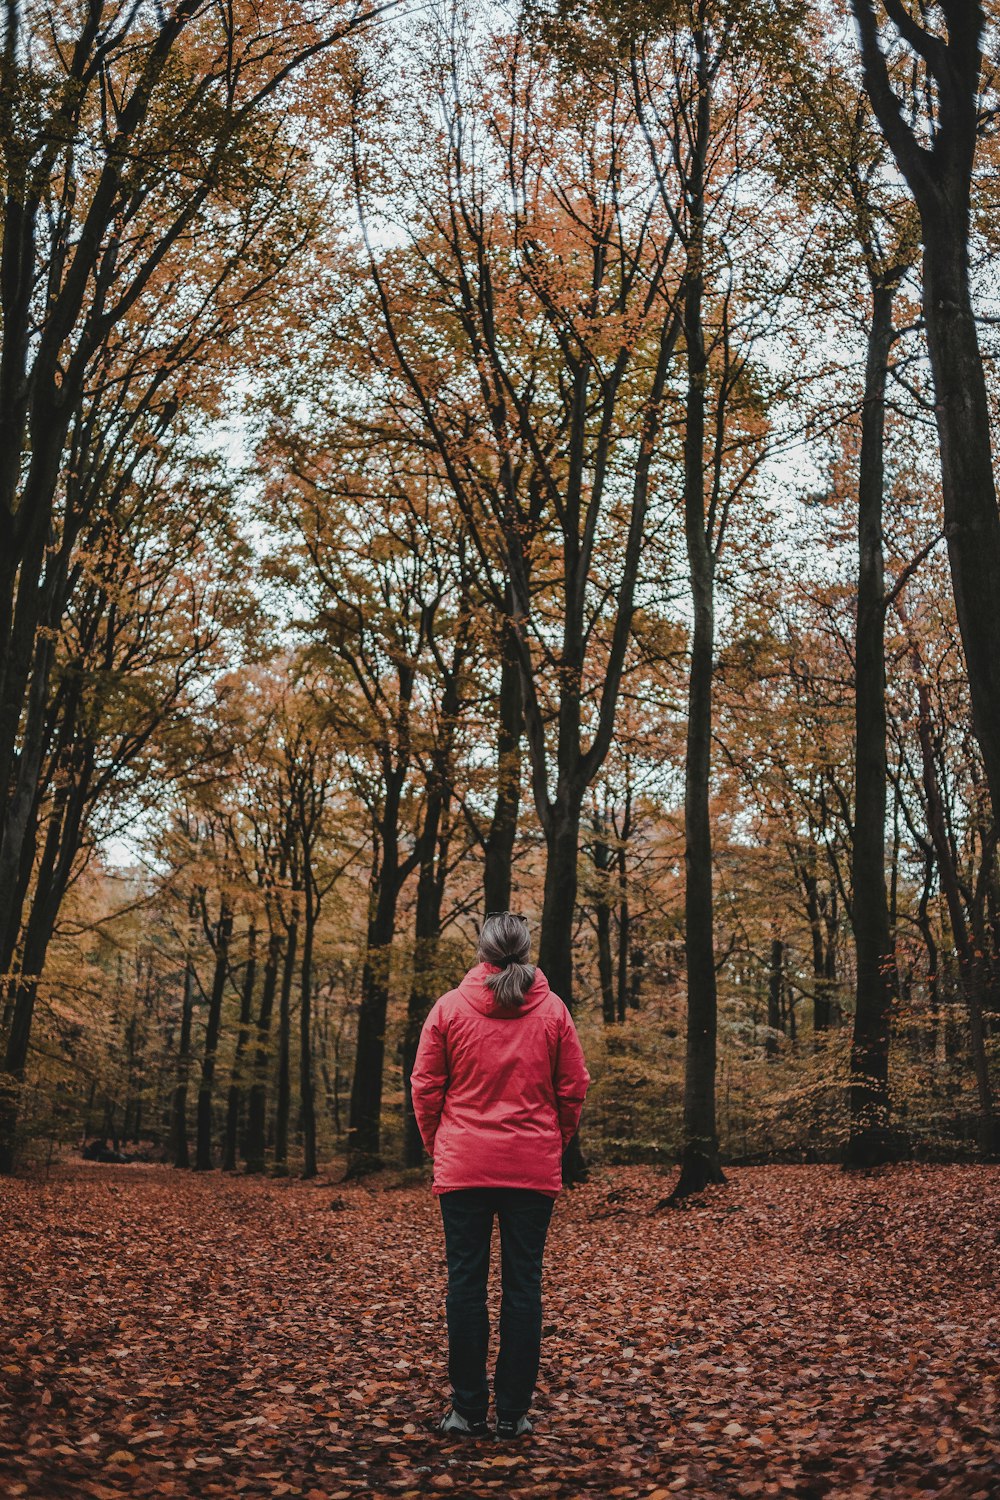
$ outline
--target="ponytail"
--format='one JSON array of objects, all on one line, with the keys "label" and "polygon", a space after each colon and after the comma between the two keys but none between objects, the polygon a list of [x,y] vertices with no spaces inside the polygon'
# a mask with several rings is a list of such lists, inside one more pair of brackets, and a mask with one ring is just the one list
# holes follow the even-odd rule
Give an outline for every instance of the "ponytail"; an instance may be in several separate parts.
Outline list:
[{"label": "ponytail", "polygon": [[486,918],[479,938],[479,952],[481,959],[499,969],[499,973],[487,976],[485,983],[501,1006],[515,1008],[521,1005],[534,980],[536,968],[528,962],[530,954],[530,938],[527,920],[508,911],[491,915]]}]

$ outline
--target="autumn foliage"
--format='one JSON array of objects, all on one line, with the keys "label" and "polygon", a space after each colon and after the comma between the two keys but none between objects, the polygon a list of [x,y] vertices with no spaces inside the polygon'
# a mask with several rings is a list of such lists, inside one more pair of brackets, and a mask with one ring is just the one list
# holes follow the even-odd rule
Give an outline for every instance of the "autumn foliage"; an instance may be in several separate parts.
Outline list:
[{"label": "autumn foliage", "polygon": [[[1000,1496],[996,1391],[1000,1009],[1000,520],[995,483],[998,12],[982,0],[796,0],[512,5],[26,0],[5,10],[0,72],[0,1200],[5,1308],[0,1479],[12,1496],[505,1494],[736,1497]],[[423,1019],[472,962],[484,912],[522,911],[539,964],[574,1017],[594,1079],[552,1233],[539,1434],[523,1451],[441,1449],[431,1433],[443,1387],[441,1242],[408,1086]]]},{"label": "autumn foliage", "polygon": [[1000,1493],[994,1262],[1000,1186],[996,1168],[909,1168],[851,1180],[830,1167],[741,1169],[689,1213],[653,1214],[663,1181],[643,1168],[604,1172],[558,1202],[549,1243],[537,1434],[519,1448],[441,1443],[433,1430],[446,1386],[440,1215],[422,1185],[338,1188],[180,1176],[163,1167],[76,1167],[0,1187],[5,1322],[0,1349],[0,1484],[10,1497],[266,1495],[312,1497],[459,1495],[690,1497],[694,1500],[786,1495],[806,1500],[865,1500],[872,1495],[988,1500]]}]

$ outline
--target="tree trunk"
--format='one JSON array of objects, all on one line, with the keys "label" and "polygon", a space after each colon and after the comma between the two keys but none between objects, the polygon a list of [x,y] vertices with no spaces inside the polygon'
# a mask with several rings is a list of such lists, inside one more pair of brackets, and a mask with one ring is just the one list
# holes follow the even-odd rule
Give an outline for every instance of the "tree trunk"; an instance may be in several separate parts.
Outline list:
[{"label": "tree trunk", "polygon": [[839,1027],[842,1021],[842,1008],[838,997],[838,951],[839,907],[837,886],[834,882],[831,886],[825,919],[826,939],[824,971],[826,982],[827,1003],[831,1025]]},{"label": "tree trunk", "polygon": [[176,1168],[187,1169],[190,1164],[186,1112],[190,1070],[195,976],[192,956],[189,951],[186,962],[183,989],[181,1027],[178,1055],[178,1080],[174,1091],[171,1121],[171,1135],[173,1163]]},{"label": "tree trunk", "polygon": [[59,910],[72,873],[73,861],[79,848],[87,785],[94,758],[92,748],[86,757],[87,764],[74,785],[57,791],[56,806],[60,810],[50,818],[42,855],[35,871],[30,868],[35,849],[36,809],[32,807],[27,843],[21,846],[26,863],[8,912],[12,935],[4,948],[0,965],[12,971],[29,878],[34,873],[34,893],[25,928],[20,959],[20,977],[11,973],[7,983],[14,986],[3,1066],[0,1072],[0,1173],[12,1173],[15,1163],[19,1092],[25,1076],[39,977],[43,970]]},{"label": "tree trunk", "polygon": [[774,937],[771,942],[768,993],[768,1005],[767,1014],[768,1034],[765,1049],[767,1055],[773,1057],[778,1054],[778,1040],[777,1033],[782,1030],[782,1010],[781,1006],[784,945],[780,938]]},{"label": "tree trunk", "polygon": [[975,729],[982,752],[994,813],[1000,806],[1000,526],[992,458],[988,396],[970,293],[967,245],[954,243],[960,227],[946,210],[924,221],[924,309],[935,392],[935,410],[939,437],[945,527],[957,614],[968,671]]},{"label": "tree trunk", "polygon": [[383,833],[384,856],[380,868],[373,863],[368,931],[358,1016],[357,1037],[348,1129],[348,1176],[356,1177],[380,1167],[381,1115],[384,1069],[385,1033],[391,966],[391,947],[395,931],[398,894],[395,827],[389,836]]},{"label": "tree trunk", "polygon": [[628,817],[622,831],[617,856],[618,882],[618,924],[616,1002],[617,1020],[624,1023],[627,1007],[631,1004],[638,1009],[638,988],[633,996],[630,990],[630,946],[632,938],[628,882],[626,841],[628,826]]},{"label": "tree trunk", "polygon": [[629,974],[628,983],[628,1007],[637,1012],[641,1007],[642,986],[646,960],[642,924],[630,919],[630,937],[628,955]]},{"label": "tree trunk", "polygon": [[612,946],[612,915],[610,878],[614,863],[614,850],[598,835],[593,846],[593,860],[598,883],[595,906],[599,979],[602,1001],[602,1015],[605,1025],[613,1025],[617,1018],[614,956]]},{"label": "tree trunk", "polygon": [[[547,834],[547,855],[538,964],[552,989],[573,1010],[573,925],[578,879],[578,852],[582,797],[558,795],[551,809],[551,819]],[[587,1180],[588,1170],[577,1131],[564,1152],[562,1166],[563,1182],[569,1186]]]},{"label": "tree trunk", "polygon": [[851,0],[859,31],[866,89],[882,129],[919,209],[923,246],[923,308],[935,394],[945,526],[956,607],[969,678],[975,729],[982,751],[994,814],[1000,806],[1000,525],[992,455],[989,398],[970,292],[969,259],[972,178],[980,123],[980,92],[985,11],[979,0],[947,8],[947,36],[926,38],[918,15],[909,17],[919,45],[926,47],[936,96],[935,125],[930,146],[913,132],[894,94],[880,38],[880,11],[871,0]]},{"label": "tree trunk", "polygon": [[245,1168],[248,1173],[263,1173],[266,1167],[266,1110],[270,1052],[270,1034],[282,942],[280,933],[272,929],[269,938],[258,1017],[254,1064],[254,1075],[249,1096],[246,1141]]},{"label": "tree trunk", "polygon": [[606,900],[600,899],[597,904],[596,914],[599,976],[602,1000],[602,1012],[603,1020],[606,1025],[613,1025],[617,1018],[615,980],[611,935],[612,917],[611,908]]},{"label": "tree trunk", "polygon": [[248,958],[241,994],[241,1006],[238,1033],[229,1090],[223,1154],[223,1171],[236,1171],[237,1165],[239,1126],[243,1095],[243,1060],[249,1037],[252,1013],[253,994],[256,976],[256,926],[251,922],[248,934]]},{"label": "tree trunk", "polygon": [[551,825],[546,834],[547,854],[538,962],[551,988],[573,1010],[573,921],[576,905],[578,878],[577,858],[580,828],[582,795],[567,791],[556,797],[551,810]]},{"label": "tree trunk", "polygon": [[510,909],[513,860],[519,813],[521,772],[522,694],[521,673],[510,619],[508,614],[501,622],[501,668],[497,738],[497,789],[492,822],[485,846],[484,873],[484,908],[486,912],[500,912]]},{"label": "tree trunk", "polygon": [[801,874],[806,903],[806,914],[810,929],[814,991],[813,1008],[813,1030],[817,1037],[829,1029],[831,1021],[831,1010],[828,985],[828,956],[824,948],[822,913],[820,907],[818,881],[814,872],[805,868]]},{"label": "tree trunk", "polygon": [[313,956],[316,916],[311,870],[307,867],[304,915],[304,935],[301,971],[300,1044],[300,1105],[303,1140],[303,1178],[312,1179],[318,1172],[317,1155],[315,1095],[312,1052],[312,1014]]},{"label": "tree trunk", "polygon": [[705,166],[710,130],[710,84],[707,65],[707,37],[695,34],[699,88],[689,186],[690,227],[684,305],[684,331],[687,367],[684,443],[684,520],[693,609],[685,771],[685,941],[687,976],[687,1025],[682,1159],[680,1177],[670,1197],[671,1203],[725,1180],[721,1167],[716,1118],[717,994],[714,952],[713,887],[710,799],[714,632],[714,554],[705,511],[704,467],[707,361],[703,326]]},{"label": "tree trunk", "polygon": [[689,541],[695,588],[695,617],[690,670],[685,791],[685,943],[687,978],[687,1029],[684,1102],[684,1140],[680,1178],[670,1197],[673,1202],[725,1180],[721,1167],[716,1119],[717,997],[714,951],[713,884],[710,812],[710,758],[714,620],[711,577],[712,565],[705,546],[703,521],[697,521],[697,534]]},{"label": "tree trunk", "polygon": [[206,1026],[206,1034],[197,1104],[195,1171],[206,1171],[212,1168],[212,1111],[216,1056],[221,1026],[222,1005],[228,966],[228,951],[232,928],[232,914],[224,898],[221,906],[216,938],[215,963]]},{"label": "tree trunk", "polygon": [[298,917],[293,914],[288,930],[279,1006],[278,1068],[274,1130],[274,1146],[273,1173],[286,1176],[288,1168],[288,1140],[291,1091],[290,1080],[290,999],[296,961],[298,930]]},{"label": "tree trunk", "polygon": [[[971,1049],[979,1104],[978,1143],[984,1155],[993,1155],[997,1145],[995,1109],[984,1030],[984,1004],[987,992],[987,974],[981,945],[970,936],[935,761],[930,698],[926,682],[918,680],[918,727],[928,827],[934,847],[959,967],[959,980],[969,1016]],[[914,647],[914,657],[920,671],[919,657]]]},{"label": "tree trunk", "polygon": [[423,1147],[412,1106],[410,1079],[423,1023],[437,996],[437,962],[443,887],[439,875],[436,858],[443,805],[443,788],[432,787],[429,792],[421,839],[422,849],[417,886],[412,977],[403,1044],[403,1070],[405,1103],[403,1159],[406,1167],[418,1167],[423,1159]]},{"label": "tree trunk", "polygon": [[859,559],[855,648],[856,795],[852,848],[852,918],[857,957],[856,1000],[851,1054],[850,1127],[845,1166],[868,1167],[887,1161],[892,1152],[889,1059],[891,1017],[896,994],[895,960],[886,887],[885,830],[887,802],[887,772],[884,639],[885,611],[882,522],[884,479],[884,423],[885,393],[892,336],[893,287],[875,282],[867,352],[858,489]]}]

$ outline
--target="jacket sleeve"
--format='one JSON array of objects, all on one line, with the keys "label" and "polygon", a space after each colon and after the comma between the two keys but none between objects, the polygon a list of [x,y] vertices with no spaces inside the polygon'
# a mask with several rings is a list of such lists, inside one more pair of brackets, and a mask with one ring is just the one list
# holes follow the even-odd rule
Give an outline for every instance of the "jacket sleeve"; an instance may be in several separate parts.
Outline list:
[{"label": "jacket sleeve", "polygon": [[428,1154],[433,1156],[434,1142],[440,1120],[449,1079],[445,1038],[441,1028],[440,1004],[436,1003],[429,1013],[422,1028],[410,1081],[411,1101],[417,1125]]},{"label": "jacket sleeve", "polygon": [[563,1148],[567,1146],[577,1129],[587,1089],[591,1080],[585,1064],[584,1055],[572,1017],[564,1005],[561,1018],[553,1081],[555,1090]]}]

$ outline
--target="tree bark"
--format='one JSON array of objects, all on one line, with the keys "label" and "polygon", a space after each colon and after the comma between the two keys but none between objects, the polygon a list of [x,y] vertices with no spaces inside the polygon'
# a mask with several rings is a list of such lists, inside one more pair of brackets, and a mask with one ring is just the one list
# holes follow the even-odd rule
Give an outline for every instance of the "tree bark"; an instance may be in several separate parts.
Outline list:
[{"label": "tree bark", "polygon": [[298,933],[298,917],[296,912],[289,923],[284,961],[279,1007],[278,1059],[273,1162],[273,1172],[277,1175],[286,1175],[288,1168],[288,1146],[291,1091],[290,1068],[290,1001],[296,961]]},{"label": "tree bark", "polygon": [[710,759],[714,618],[711,559],[699,544],[704,542],[704,522],[700,519],[689,546],[695,595],[695,617],[690,670],[685,791],[685,943],[687,978],[687,1029],[684,1102],[684,1139],[680,1178],[670,1198],[675,1202],[712,1184],[724,1182],[717,1134],[715,1089],[717,1060],[717,993],[714,951],[713,883],[710,811]]},{"label": "tree bark", "polygon": [[684,443],[684,520],[693,612],[685,770],[685,941],[687,976],[687,1024],[682,1158],[680,1176],[669,1200],[675,1203],[713,1183],[724,1183],[716,1124],[717,994],[714,948],[713,878],[710,801],[714,627],[714,552],[707,528],[704,476],[707,363],[703,322],[706,159],[710,134],[711,85],[708,74],[706,35],[694,33],[698,73],[698,92],[688,192],[690,225],[684,303],[684,333],[687,368]]},{"label": "tree bark", "polygon": [[573,1006],[573,918],[576,907],[578,883],[578,854],[582,800],[582,793],[565,788],[558,792],[550,811],[550,825],[546,833],[547,854],[538,962],[550,986],[572,1010]]},{"label": "tree bark", "polygon": [[959,980],[969,1016],[971,1050],[979,1105],[978,1144],[984,1155],[991,1156],[997,1149],[996,1113],[985,1038],[984,1011],[988,990],[988,976],[984,951],[969,930],[935,760],[931,701],[916,646],[911,650],[918,672],[918,735],[920,746],[923,785],[929,831],[935,852],[959,966]]},{"label": "tree bark", "polygon": [[765,1049],[767,1055],[773,1057],[778,1054],[778,1040],[777,1033],[782,1030],[782,1009],[781,1005],[782,991],[784,945],[780,938],[774,937],[771,942],[768,991],[768,1005],[767,1014],[768,1034]]},{"label": "tree bark", "polygon": [[250,1032],[253,996],[256,977],[256,926],[251,922],[248,934],[248,956],[241,993],[241,1007],[238,1032],[229,1090],[223,1154],[223,1171],[233,1171],[237,1169],[239,1126],[244,1090],[242,1071],[244,1058]]},{"label": "tree bark", "polygon": [[968,671],[975,729],[982,752],[995,817],[1000,804],[1000,525],[993,470],[987,392],[969,285],[967,247],[947,243],[948,217],[925,226],[924,285],[928,343],[936,395],[935,406],[940,446],[945,529],[957,612]]},{"label": "tree bark", "polygon": [[630,959],[632,940],[632,924],[630,910],[627,855],[627,842],[631,829],[631,814],[632,794],[629,788],[626,793],[625,814],[620,832],[616,859],[618,878],[618,928],[616,994],[617,1021],[624,1023],[628,1006],[638,1009],[639,993],[639,966],[630,974]]},{"label": "tree bark", "polygon": [[891,1018],[896,995],[896,970],[886,885],[885,827],[887,804],[887,771],[884,638],[885,608],[882,520],[884,484],[884,428],[885,394],[892,337],[893,285],[875,279],[872,287],[873,301],[867,353],[858,486],[858,527],[859,553],[855,645],[855,710],[856,782],[852,856],[852,918],[857,958],[857,977],[851,1059],[850,1130],[845,1160],[846,1167],[870,1167],[889,1160],[892,1150],[889,1056]]},{"label": "tree bark", "polygon": [[501,912],[510,909],[513,856],[518,824],[520,803],[522,719],[523,707],[521,676],[510,617],[506,614],[500,622],[501,654],[497,741],[497,786],[493,817],[485,847],[484,872],[484,908],[486,912]]},{"label": "tree bark", "polygon": [[[24,1081],[38,984],[81,840],[81,831],[95,755],[94,744],[86,743],[80,753],[78,774],[57,788],[40,860],[33,871],[36,838],[38,786],[29,819],[30,831],[21,847],[23,866],[7,914],[10,930],[0,963],[10,974],[8,984],[13,986],[13,1000],[9,1008],[9,1028],[0,1079],[0,1173],[12,1172],[15,1164],[19,1090]],[[18,962],[19,974],[14,973],[18,937],[27,891],[33,873],[34,889]]]},{"label": "tree bark", "polygon": [[829,955],[825,949],[818,880],[813,870],[805,868],[800,871],[805,896],[806,912],[810,930],[814,993],[813,1004],[813,1029],[817,1039],[831,1027],[831,1010],[829,984]]},{"label": "tree bark", "polygon": [[190,1070],[195,978],[192,954],[189,949],[186,959],[182,999],[181,1027],[178,1052],[178,1078],[173,1097],[171,1121],[171,1135],[173,1163],[176,1168],[188,1169],[190,1162],[187,1128],[187,1098]]},{"label": "tree bark", "polygon": [[612,914],[610,905],[604,898],[597,902],[596,914],[599,976],[602,1000],[602,1015],[605,1025],[613,1025],[617,1019],[615,980],[612,946]]},{"label": "tree bark", "polygon": [[358,1017],[356,1049],[348,1128],[348,1176],[359,1176],[380,1167],[381,1121],[386,1023],[391,965],[391,947],[395,931],[398,900],[397,829],[398,800],[393,790],[382,826],[381,859],[376,851],[370,884],[370,911]]},{"label": "tree bark", "polygon": [[245,1168],[248,1173],[263,1173],[266,1168],[266,1112],[270,1051],[270,1035],[282,943],[281,934],[272,928],[269,938],[257,1024],[253,1080],[249,1094],[246,1142]]},{"label": "tree bark", "polygon": [[217,931],[213,979],[206,1024],[206,1033],[197,1104],[195,1171],[206,1171],[212,1169],[212,1112],[216,1057],[221,1026],[222,1005],[228,968],[228,953],[232,927],[232,913],[223,897]]},{"label": "tree bark", "polygon": [[312,885],[312,875],[308,863],[305,870],[306,886],[304,900],[304,935],[301,971],[300,1032],[300,1104],[303,1139],[303,1178],[312,1179],[318,1172],[314,1075],[313,1071],[312,1012],[313,957],[316,920],[315,901]]},{"label": "tree bark", "polygon": [[423,828],[421,832],[421,853],[417,889],[414,935],[413,968],[403,1045],[403,1070],[405,1105],[404,1128],[404,1166],[418,1167],[423,1159],[423,1145],[412,1107],[410,1079],[423,1023],[437,996],[437,964],[443,886],[436,858],[445,795],[443,786],[432,786],[429,790]]},{"label": "tree bark", "polygon": [[923,240],[923,305],[935,395],[945,527],[957,614],[968,672],[975,728],[981,749],[995,817],[1000,806],[1000,525],[992,453],[988,393],[972,303],[969,274],[972,175],[979,129],[981,46],[986,14],[980,0],[947,7],[947,40],[929,34],[912,15],[903,38],[924,57],[937,95],[933,141],[929,148],[914,134],[895,94],[881,44],[874,0],[851,0],[859,31],[866,89],[882,129],[918,206]]},{"label": "tree bark", "polygon": [[611,878],[615,863],[615,851],[607,841],[606,834],[607,826],[605,818],[599,813],[595,813],[593,838],[591,853],[596,879],[594,898],[594,911],[597,941],[598,973],[602,1004],[602,1016],[605,1025],[613,1025],[617,1021],[615,960],[612,941],[613,912],[611,898]]}]

